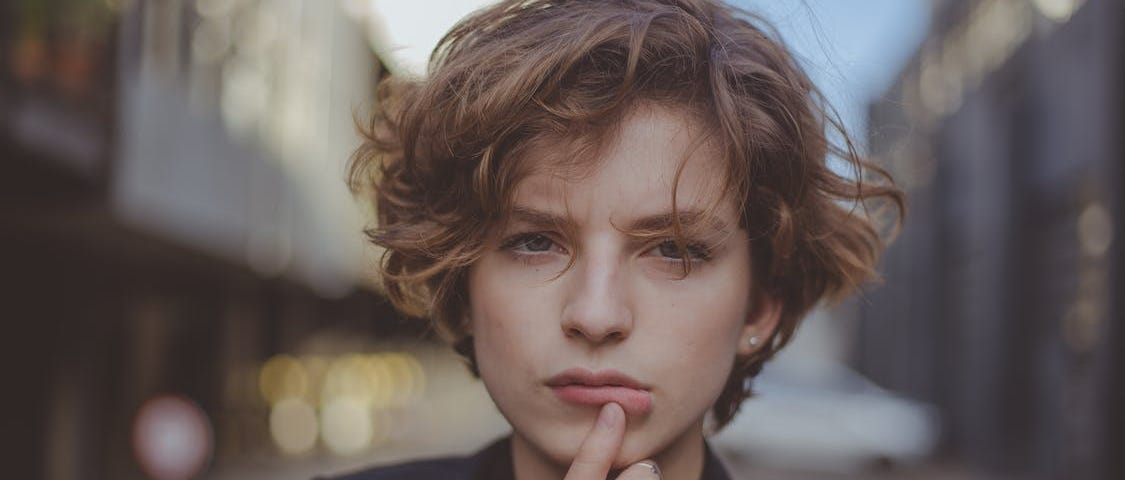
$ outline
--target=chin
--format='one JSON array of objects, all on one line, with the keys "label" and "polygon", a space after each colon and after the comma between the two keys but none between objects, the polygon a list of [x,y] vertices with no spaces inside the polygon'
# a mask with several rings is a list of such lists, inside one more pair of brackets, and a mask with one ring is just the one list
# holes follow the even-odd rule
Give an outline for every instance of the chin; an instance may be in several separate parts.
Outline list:
[{"label": "chin", "polygon": [[627,433],[617,459],[615,459],[613,468],[624,468],[632,464],[645,459],[655,457],[660,452],[654,451],[655,447],[654,445],[647,444],[646,439],[627,431]]},{"label": "chin", "polygon": [[528,439],[537,443],[537,447],[544,451],[556,464],[569,466],[573,462],[582,443],[594,423],[577,422],[560,428],[551,428],[545,435],[529,436]]},{"label": "chin", "polygon": [[[593,419],[589,422],[579,422],[565,426],[543,428],[541,425],[538,434],[531,434],[525,430],[524,437],[528,442],[533,442],[535,447],[545,453],[551,461],[561,466],[568,467],[574,460],[582,443],[593,426]],[[651,442],[658,439],[648,436],[652,434],[629,429],[626,433],[622,446],[617,458],[613,462],[612,469],[620,469],[642,460],[656,456],[656,445]]]}]

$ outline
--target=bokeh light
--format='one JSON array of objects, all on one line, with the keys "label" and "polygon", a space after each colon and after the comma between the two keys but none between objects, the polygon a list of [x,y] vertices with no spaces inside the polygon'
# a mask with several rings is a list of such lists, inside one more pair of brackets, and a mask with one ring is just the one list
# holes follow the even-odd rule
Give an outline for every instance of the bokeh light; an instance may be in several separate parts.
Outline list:
[{"label": "bokeh light", "polygon": [[323,405],[330,403],[335,399],[343,397],[349,397],[370,407],[373,396],[373,387],[363,357],[353,354],[334,360],[327,371],[322,388],[321,399]]},{"label": "bokeh light", "polygon": [[314,407],[301,398],[287,398],[280,401],[271,408],[269,420],[270,432],[275,443],[282,452],[289,455],[299,455],[310,451],[315,447],[319,429],[318,419]]},{"label": "bokeh light", "polygon": [[1078,219],[1078,235],[1080,247],[1083,253],[1092,257],[1101,257],[1107,253],[1113,241],[1113,218],[1102,203],[1092,203],[1084,208]]},{"label": "bokeh light", "polygon": [[292,356],[284,355],[278,355],[267,361],[261,369],[259,376],[259,387],[264,399],[272,405],[288,398],[297,398],[304,397],[309,387],[308,377],[303,364]]},{"label": "bokeh light", "polygon": [[1055,22],[1064,22],[1070,19],[1073,14],[1084,2],[1083,0],[1033,0],[1033,3],[1042,15]]},{"label": "bokeh light", "polygon": [[330,400],[321,410],[321,434],[326,446],[335,454],[343,456],[356,454],[361,452],[371,445],[374,435],[371,410],[362,400],[349,396],[339,396]]},{"label": "bokeh light", "polygon": [[319,386],[323,384],[326,375],[330,365],[330,360],[322,356],[314,355],[305,355],[300,357],[300,362],[305,372],[309,384],[304,397],[309,404],[316,405],[320,404],[320,390]]},{"label": "bokeh light", "polygon": [[426,386],[426,372],[414,354],[405,352],[380,352],[376,353],[347,353],[334,356],[281,354],[270,358],[258,370],[258,387],[262,396],[271,406],[269,416],[270,434],[277,448],[286,455],[301,455],[314,450],[319,439],[329,452],[341,456],[354,455],[379,445],[403,431],[409,417],[408,412],[423,397]]},{"label": "bokeh light", "polygon": [[160,395],[147,400],[138,411],[134,420],[132,443],[135,455],[141,469],[151,478],[157,480],[184,480],[194,477],[206,467],[212,455],[214,444],[213,432],[208,416],[193,402],[179,395]]}]

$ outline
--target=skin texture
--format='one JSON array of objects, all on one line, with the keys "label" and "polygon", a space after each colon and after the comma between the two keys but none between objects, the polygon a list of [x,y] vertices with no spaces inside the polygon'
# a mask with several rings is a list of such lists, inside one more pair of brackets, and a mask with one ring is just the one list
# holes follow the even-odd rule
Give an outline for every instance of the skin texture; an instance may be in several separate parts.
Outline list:
[{"label": "skin texture", "polygon": [[[750,354],[749,337],[767,338],[777,322],[777,308],[753,304],[749,238],[738,226],[737,208],[732,198],[718,198],[724,161],[709,143],[700,142],[690,116],[674,109],[640,105],[623,119],[618,133],[587,169],[570,175],[542,167],[521,182],[514,195],[516,214],[491,238],[483,256],[469,271],[469,314],[477,361],[486,388],[513,428],[513,455],[517,478],[563,478],[598,421],[599,405],[579,405],[561,400],[545,382],[566,369],[617,370],[644,384],[651,394],[651,411],[626,415],[624,437],[609,464],[617,470],[649,457],[657,462],[667,478],[698,478],[703,466],[703,418],[721,390],[736,354]],[[680,212],[703,211],[720,200],[686,251],[677,248],[670,235],[640,237],[633,232],[639,220],[671,212],[676,170],[687,159],[678,183],[676,206]],[[530,158],[548,159],[563,147],[531,152]],[[680,256],[691,257],[692,271],[684,278]],[[598,478],[596,472],[566,478]]]},{"label": "skin texture", "polygon": [[[597,422],[579,448],[578,454],[570,467],[564,480],[605,479],[610,471],[614,460],[617,458],[624,435],[625,426],[623,409],[615,403],[607,403],[601,407]],[[620,471],[615,480],[653,480],[662,478],[660,469],[654,460],[646,459]]]}]

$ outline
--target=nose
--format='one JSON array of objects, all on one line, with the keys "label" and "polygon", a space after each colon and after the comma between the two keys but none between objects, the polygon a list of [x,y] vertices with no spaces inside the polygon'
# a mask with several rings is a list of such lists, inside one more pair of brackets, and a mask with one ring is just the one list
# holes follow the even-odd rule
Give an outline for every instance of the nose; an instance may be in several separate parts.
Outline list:
[{"label": "nose", "polygon": [[564,333],[568,338],[581,339],[593,344],[601,344],[609,342],[619,342],[628,337],[632,330],[634,322],[632,310],[629,306],[626,287],[621,269],[617,262],[605,255],[600,258],[592,257],[580,259],[573,265],[569,280],[570,294],[563,310],[561,326]]}]

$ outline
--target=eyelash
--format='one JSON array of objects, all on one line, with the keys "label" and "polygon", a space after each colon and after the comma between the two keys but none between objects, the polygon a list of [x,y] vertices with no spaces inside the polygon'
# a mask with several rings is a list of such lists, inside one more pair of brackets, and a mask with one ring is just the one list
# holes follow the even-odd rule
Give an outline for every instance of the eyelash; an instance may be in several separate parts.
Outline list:
[{"label": "eyelash", "polygon": [[[544,232],[528,232],[514,235],[502,242],[500,249],[517,255],[526,256],[542,255],[551,251],[552,247],[563,248]],[[697,262],[705,262],[712,259],[712,249],[704,243],[691,241],[685,242],[681,250],[674,239],[664,239],[650,248],[646,252],[656,250],[664,260],[679,262],[686,252],[688,261]],[[528,243],[546,241],[551,243],[546,250],[527,250]],[[664,254],[669,253],[664,250],[666,246],[671,247],[679,256],[670,256]]]},{"label": "eyelash", "polygon": [[[667,239],[658,244],[654,249],[662,250],[664,246],[670,246],[680,257],[674,257],[664,256],[666,259],[680,261],[686,252],[689,261],[709,261],[712,257],[712,253],[711,248],[702,243],[689,241],[684,243],[681,250],[675,240]],[[662,255],[666,252],[660,251]]]},{"label": "eyelash", "polygon": [[550,247],[558,247],[558,244],[546,234],[541,232],[530,232],[513,235],[502,243],[500,249],[512,252],[516,254],[528,256],[533,255],[539,255],[550,252],[550,250],[530,250],[526,249],[527,245],[531,242],[547,240],[546,241],[550,242]]}]

